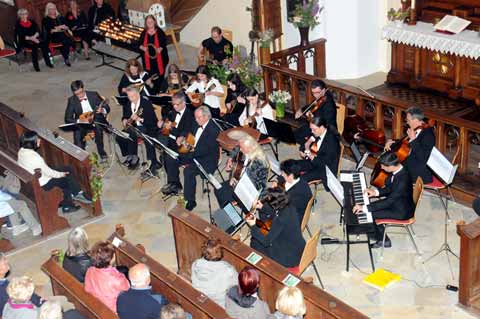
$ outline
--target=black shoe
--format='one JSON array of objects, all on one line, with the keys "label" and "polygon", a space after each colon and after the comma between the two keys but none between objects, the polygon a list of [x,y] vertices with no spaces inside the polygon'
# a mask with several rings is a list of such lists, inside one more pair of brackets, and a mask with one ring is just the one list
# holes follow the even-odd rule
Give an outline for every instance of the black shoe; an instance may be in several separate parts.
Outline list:
[{"label": "black shoe", "polygon": [[62,212],[65,213],[72,213],[78,211],[81,207],[77,205],[70,205],[68,206],[63,206],[62,208]]},{"label": "black shoe", "polygon": [[52,68],[53,70],[54,66],[54,65],[50,63],[45,64],[50,68]]},{"label": "black shoe", "polygon": [[109,162],[108,161],[108,155],[106,153],[102,153],[101,155],[100,153],[100,161],[98,162],[103,163]]},{"label": "black shoe", "polygon": [[71,67],[71,63],[70,63],[69,59],[65,59],[64,62],[67,67]]},{"label": "black shoe", "polygon": [[165,184],[161,189],[162,194],[163,193],[167,192],[173,187],[173,183],[169,183]]},{"label": "black shoe", "polygon": [[73,196],[73,199],[80,202],[87,204],[91,204],[93,202],[90,199],[86,198],[84,193],[83,192],[79,192],[77,195]]},{"label": "black shoe", "polygon": [[176,183],[171,183],[169,188],[164,191],[162,190],[165,196],[174,195],[178,194],[182,189],[182,186],[180,184]]},{"label": "black shoe", "polygon": [[128,169],[130,170],[134,170],[138,168],[140,164],[139,159],[138,157],[136,160],[137,161],[130,161],[127,166]]},{"label": "black shoe", "polygon": [[40,72],[40,69],[38,65],[36,67],[34,64],[34,69],[36,72]]},{"label": "black shoe", "polygon": [[84,59],[88,61],[92,59],[90,57],[86,57],[86,58]]},{"label": "black shoe", "polygon": [[131,159],[126,159],[126,160],[122,162],[122,166],[123,165],[127,167],[130,165]]},{"label": "black shoe", "polygon": [[185,206],[185,209],[189,211],[192,211],[197,205],[195,201],[188,201]]},{"label": "black shoe", "polygon": [[[372,249],[381,248],[382,246],[383,241],[381,240],[378,241],[372,244],[370,244],[370,246]],[[384,248],[391,248],[392,246],[391,240],[387,237],[385,240],[385,244]]]}]

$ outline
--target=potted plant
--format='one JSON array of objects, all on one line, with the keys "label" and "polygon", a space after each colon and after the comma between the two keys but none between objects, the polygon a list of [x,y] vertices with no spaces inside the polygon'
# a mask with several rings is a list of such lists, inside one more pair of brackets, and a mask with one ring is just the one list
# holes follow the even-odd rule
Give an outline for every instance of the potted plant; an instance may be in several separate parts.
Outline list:
[{"label": "potted plant", "polygon": [[400,7],[397,11],[393,8],[392,8],[388,11],[387,16],[388,20],[394,23],[397,27],[401,27],[404,22],[404,20],[408,17],[410,13],[410,9],[406,10],[402,10]]},{"label": "potted plant", "polygon": [[293,16],[290,18],[290,22],[292,23],[299,29],[301,41],[300,46],[307,46],[309,43],[308,34],[309,36],[309,30],[320,24],[318,15],[323,11],[324,7],[320,7],[318,0],[302,0],[302,3],[297,4],[295,8]]},{"label": "potted plant", "polygon": [[268,64],[270,61],[270,49],[272,41],[273,41],[274,33],[272,29],[267,29],[266,31],[260,32],[258,33],[259,39],[259,60],[260,64]]},{"label": "potted plant", "polygon": [[238,46],[234,48],[233,56],[226,65],[231,73],[237,73],[246,87],[259,89],[261,83],[263,79],[262,72],[261,68],[256,65],[255,63],[251,63],[250,59],[246,57],[241,57],[239,48]]},{"label": "potted plant", "polygon": [[270,101],[274,104],[275,104],[276,116],[278,118],[283,118],[285,115],[285,107],[287,103],[291,100],[291,96],[289,92],[281,90],[277,90],[279,91],[273,91],[268,97]]}]

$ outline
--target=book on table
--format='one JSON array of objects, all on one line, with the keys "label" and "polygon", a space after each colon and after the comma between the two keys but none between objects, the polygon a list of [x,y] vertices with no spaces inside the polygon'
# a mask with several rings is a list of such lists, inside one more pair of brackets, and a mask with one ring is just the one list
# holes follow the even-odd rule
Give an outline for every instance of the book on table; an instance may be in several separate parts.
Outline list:
[{"label": "book on table", "polygon": [[457,34],[463,31],[467,26],[471,24],[471,21],[454,16],[450,15],[447,15],[443,18],[436,24],[434,26],[435,31],[444,33],[453,34]]}]

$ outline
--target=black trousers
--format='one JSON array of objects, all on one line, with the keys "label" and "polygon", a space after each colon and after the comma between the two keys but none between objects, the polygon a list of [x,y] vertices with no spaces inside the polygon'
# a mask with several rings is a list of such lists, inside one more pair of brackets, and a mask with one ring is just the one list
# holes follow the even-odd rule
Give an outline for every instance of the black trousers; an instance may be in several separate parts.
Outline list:
[{"label": "black trousers", "polygon": [[63,33],[53,33],[50,37],[50,42],[62,44],[62,46],[60,49],[62,55],[65,60],[69,59],[69,54],[71,49],[74,48],[74,42],[68,37]]},{"label": "black trousers", "polygon": [[294,161],[299,165],[301,171],[306,172],[300,177],[303,179],[308,182],[312,181],[313,180],[322,180],[326,185],[326,174],[324,166],[323,168],[313,166],[311,161],[309,160],[304,159],[302,160],[298,160]]},{"label": "black trousers", "polygon": [[217,190],[215,188],[214,193],[217,199],[218,203],[221,208],[225,206],[227,204],[235,200],[234,195],[234,188],[230,185],[229,181],[225,181],[224,183],[223,181],[221,188]]},{"label": "black trousers", "polygon": [[63,192],[63,201],[59,204],[62,206],[73,206],[72,196],[77,195],[81,190],[73,174],[71,167],[65,166],[59,167],[54,169],[61,172],[68,172],[69,174],[64,177],[58,178],[52,178],[44,185],[42,187],[44,190],[49,191],[55,187],[59,187]]},{"label": "black trousers", "polygon": [[[95,141],[97,148],[98,154],[101,156],[107,155],[104,149],[103,133],[103,129],[99,126],[95,126],[93,130],[95,134]],[[85,149],[86,144],[85,140],[85,136],[91,131],[86,129],[85,129],[80,126],[78,129],[73,132],[74,138],[74,144],[84,149]],[[103,123],[107,123],[104,115],[96,114],[94,120]]]},{"label": "black trousers", "polygon": [[391,209],[383,209],[383,210],[372,212],[373,220],[374,218],[374,223],[373,223],[375,227],[374,238],[378,241],[382,241],[385,230],[385,226],[383,225],[376,225],[375,220],[380,219],[395,219],[399,216],[399,212],[397,212]]},{"label": "black trousers", "polygon": [[[123,138],[118,136],[117,135],[116,140],[121,150],[122,156],[134,155],[138,156],[138,136],[136,132],[132,129],[127,129],[126,133],[127,132],[132,141]],[[147,159],[151,161],[151,165],[158,165],[158,161],[156,157],[156,153],[154,145],[152,145],[146,141],[144,141],[147,155]],[[155,136],[155,132],[142,126],[136,127],[143,133],[147,134],[151,136]]]},{"label": "black trousers", "polygon": [[48,45],[46,42],[42,41],[38,44],[31,42],[27,42],[23,43],[23,47],[26,48],[31,49],[31,53],[32,63],[35,69],[39,69],[38,58],[38,49],[42,50],[41,51],[46,65],[51,65],[50,58],[50,54],[49,50]]}]

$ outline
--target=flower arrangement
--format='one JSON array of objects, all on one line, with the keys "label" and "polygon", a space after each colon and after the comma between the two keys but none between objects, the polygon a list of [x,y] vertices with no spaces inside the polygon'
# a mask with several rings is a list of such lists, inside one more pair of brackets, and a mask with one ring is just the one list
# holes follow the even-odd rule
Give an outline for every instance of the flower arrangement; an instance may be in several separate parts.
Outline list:
[{"label": "flower arrangement", "polygon": [[94,153],[92,153],[89,157],[89,161],[91,166],[90,179],[90,184],[92,192],[92,202],[95,202],[100,199],[103,189],[103,171],[99,163],[99,159],[98,154]]},{"label": "flower arrangement", "polygon": [[403,22],[410,14],[410,8],[404,11],[400,8],[397,10],[396,10],[393,8],[392,8],[388,11],[387,16],[388,20],[391,21],[401,21]]},{"label": "flower arrangement", "polygon": [[294,24],[298,28],[308,28],[312,29],[316,26],[320,24],[318,15],[323,11],[324,7],[320,7],[318,0],[302,0],[302,3],[297,4],[294,11],[293,17],[290,18],[290,22]]},{"label": "flower arrangement", "polygon": [[274,31],[272,29],[268,29],[265,31],[261,32],[260,31],[258,35],[259,37],[259,44],[261,48],[270,48],[270,46],[273,40],[274,35]]},{"label": "flower arrangement", "polygon": [[259,89],[260,84],[263,80],[262,71],[258,66],[253,63],[246,57],[241,56],[239,47],[238,46],[234,48],[232,57],[227,64],[227,69],[228,67],[230,73],[237,73],[246,87]]},{"label": "flower arrangement", "polygon": [[284,104],[288,103],[291,99],[292,98],[290,93],[288,91],[278,90],[279,91],[274,91],[269,95],[269,99],[272,103],[279,104]]}]

